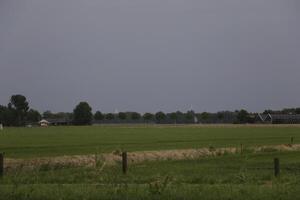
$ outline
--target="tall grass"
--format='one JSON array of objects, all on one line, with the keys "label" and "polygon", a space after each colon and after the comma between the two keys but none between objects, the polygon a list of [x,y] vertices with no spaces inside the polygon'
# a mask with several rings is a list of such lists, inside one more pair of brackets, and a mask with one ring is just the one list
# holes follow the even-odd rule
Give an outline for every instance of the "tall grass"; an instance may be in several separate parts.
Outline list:
[{"label": "tall grass", "polygon": [[[216,157],[210,157],[193,160],[169,161],[144,162],[139,164],[129,165],[129,170],[127,175],[123,175],[121,169],[121,164],[112,167],[107,166],[103,168],[99,165],[87,167],[59,166],[45,166],[29,170],[12,170],[8,171],[0,182],[0,199],[47,199],[51,200],[58,199],[208,199],[212,200],[247,199],[280,200],[297,199],[300,194],[300,152],[264,152],[259,154],[246,153],[242,155],[227,155]],[[273,158],[278,156],[281,160],[281,174],[279,178],[273,177]]]}]

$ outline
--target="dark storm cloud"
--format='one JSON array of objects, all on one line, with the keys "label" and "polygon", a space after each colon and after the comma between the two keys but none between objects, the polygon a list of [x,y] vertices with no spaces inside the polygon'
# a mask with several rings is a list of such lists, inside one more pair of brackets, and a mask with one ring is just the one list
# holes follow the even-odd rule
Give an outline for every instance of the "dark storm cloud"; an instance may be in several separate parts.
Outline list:
[{"label": "dark storm cloud", "polygon": [[49,109],[56,111],[70,111],[81,99],[90,102],[94,109],[100,109],[104,111],[125,110],[147,111],[189,109],[191,104],[196,111],[209,111],[244,108],[254,111],[258,111],[268,108],[279,108],[291,106],[300,106],[300,39],[299,12],[300,6],[297,0],[229,0],[225,1],[217,0],[98,0],[0,0],[0,104],[6,104],[11,94],[22,93],[28,97],[32,106],[42,111]]}]

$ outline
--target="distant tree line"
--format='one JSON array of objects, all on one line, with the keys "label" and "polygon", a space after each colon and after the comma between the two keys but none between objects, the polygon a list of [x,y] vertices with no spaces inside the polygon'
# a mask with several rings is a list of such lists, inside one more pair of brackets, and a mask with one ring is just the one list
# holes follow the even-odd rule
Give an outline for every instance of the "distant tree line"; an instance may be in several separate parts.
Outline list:
[{"label": "distant tree line", "polygon": [[22,95],[12,95],[9,102],[6,106],[0,105],[0,123],[1,123],[5,126],[23,126],[27,124],[25,123],[31,122],[35,122],[40,121],[41,117],[40,113],[36,110],[32,109],[30,109],[29,104],[27,101],[26,97]]},{"label": "distant tree line", "polygon": [[[90,105],[86,102],[80,102],[74,109],[72,113],[64,112],[53,113],[50,111],[46,111],[41,114],[36,110],[29,107],[29,104],[25,96],[18,94],[16,95],[12,95],[7,106],[0,105],[0,122],[5,126],[23,126],[31,124],[37,124],[41,119],[52,120],[64,120],[70,122],[69,124],[80,125],[115,123],[146,123],[169,124],[174,124],[211,123],[237,123],[235,124],[251,123],[255,123],[255,117],[257,113],[250,113],[244,109],[233,111],[224,111],[213,113],[206,112],[196,113],[192,110],[185,112],[176,111],[176,112],[165,113],[161,111],[154,113],[147,112],[143,114],[136,112],[103,113],[100,110],[93,113]],[[300,114],[300,108],[287,108],[279,111],[269,110],[265,110],[263,114]]]},{"label": "distant tree line", "polygon": [[284,108],[286,109],[278,110],[271,110],[269,109],[264,111],[263,114],[300,114],[300,108]]}]

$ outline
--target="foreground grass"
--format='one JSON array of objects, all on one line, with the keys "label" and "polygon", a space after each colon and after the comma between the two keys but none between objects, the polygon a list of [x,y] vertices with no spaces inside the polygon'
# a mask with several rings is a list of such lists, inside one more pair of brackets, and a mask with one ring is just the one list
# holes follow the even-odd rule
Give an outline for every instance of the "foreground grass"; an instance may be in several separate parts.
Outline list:
[{"label": "foreground grass", "polygon": [[6,128],[0,132],[0,151],[5,152],[7,157],[32,157],[83,154],[93,154],[99,152],[110,152],[117,149],[125,149],[128,151],[153,150],[170,149],[177,149],[196,148],[212,146],[217,147],[230,147],[242,144],[251,146],[260,145],[285,144],[290,142],[290,137],[294,137],[296,144],[299,137],[300,139],[300,127],[251,127],[247,126],[243,127],[239,126],[223,127],[201,127],[181,126],[177,127],[161,126],[152,126],[131,126],[127,127],[109,126],[66,127],[32,128]]},{"label": "foreground grass", "polygon": [[[106,167],[103,169],[95,167],[81,167],[53,166],[51,167],[46,165],[38,169],[30,170],[8,171],[0,182],[0,199],[115,199],[209,199],[213,200],[246,199],[280,200],[289,199],[299,199],[300,191],[300,152],[269,152],[267,153],[236,155],[228,155],[217,157],[204,158],[195,160],[146,162],[129,166],[129,171],[126,176],[121,173],[120,165],[112,167]],[[274,178],[273,173],[273,157],[279,157],[281,162],[281,174],[279,178]]]},{"label": "foreground grass", "polygon": [[75,186],[59,185],[41,185],[39,186],[22,186],[13,189],[8,187],[1,188],[0,190],[2,194],[0,197],[1,200],[8,200],[12,199],[17,200],[41,200],[39,199],[48,200],[68,200],[83,199],[87,200],[110,199],[121,200],[128,199],[132,200],[139,199],[147,199],[182,200],[197,200],[201,199],[208,200],[282,200],[299,199],[300,189],[295,186],[291,186],[277,185],[273,187],[263,187],[254,185],[248,186],[239,185],[235,186],[229,185],[210,185],[186,186],[187,185],[169,187],[162,193],[154,193],[146,187],[128,187],[124,186],[117,188],[109,188],[106,186],[95,186],[79,185]]}]

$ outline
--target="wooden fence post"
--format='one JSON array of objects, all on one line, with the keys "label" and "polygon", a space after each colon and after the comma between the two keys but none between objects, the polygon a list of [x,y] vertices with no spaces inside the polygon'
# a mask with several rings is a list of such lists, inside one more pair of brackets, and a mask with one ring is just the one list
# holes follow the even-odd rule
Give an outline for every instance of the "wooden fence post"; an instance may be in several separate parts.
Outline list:
[{"label": "wooden fence post", "polygon": [[274,158],[274,173],[275,177],[276,177],[280,175],[280,162],[278,158]]},{"label": "wooden fence post", "polygon": [[0,153],[0,178],[3,177],[4,173],[4,154],[2,153]]},{"label": "wooden fence post", "polygon": [[126,174],[127,172],[128,167],[127,164],[128,164],[127,161],[127,152],[122,152],[122,168],[123,174]]}]

